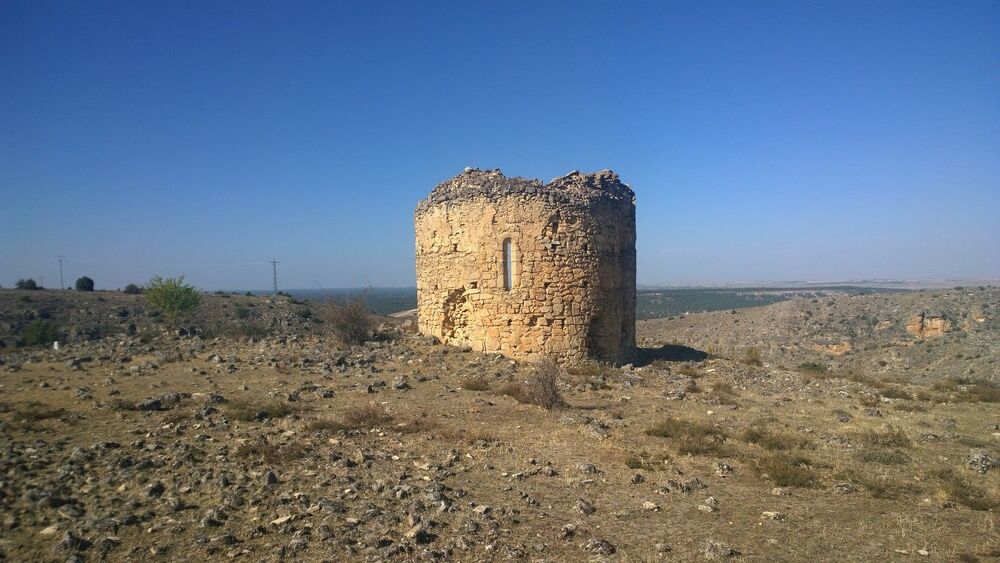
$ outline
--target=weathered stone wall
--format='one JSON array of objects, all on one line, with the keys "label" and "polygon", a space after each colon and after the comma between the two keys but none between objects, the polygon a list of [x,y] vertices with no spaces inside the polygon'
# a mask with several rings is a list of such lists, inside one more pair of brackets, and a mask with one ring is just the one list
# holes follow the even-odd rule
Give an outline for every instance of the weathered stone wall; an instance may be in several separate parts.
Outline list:
[{"label": "weathered stone wall", "polygon": [[[610,171],[586,175],[573,172],[544,186],[540,181],[505,177],[498,171],[469,170],[434,189],[429,197],[418,205],[415,215],[419,331],[440,338],[443,342],[530,360],[550,356],[570,364],[590,358],[622,363],[629,361],[635,349],[635,194]],[[511,241],[512,288],[505,288],[504,240]]]}]

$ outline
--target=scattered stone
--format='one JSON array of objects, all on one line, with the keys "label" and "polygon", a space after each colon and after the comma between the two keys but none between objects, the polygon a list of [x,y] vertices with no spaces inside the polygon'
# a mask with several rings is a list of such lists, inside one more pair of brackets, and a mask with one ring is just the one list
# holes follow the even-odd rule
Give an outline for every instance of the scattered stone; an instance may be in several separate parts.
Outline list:
[{"label": "scattered stone", "polygon": [[599,555],[613,555],[616,551],[616,547],[610,542],[601,538],[590,538],[583,548],[587,551]]},{"label": "scattered stone", "polygon": [[965,465],[968,469],[981,474],[984,474],[995,468],[1000,468],[1000,459],[993,457],[990,452],[984,449],[972,449],[965,460]]},{"label": "scattered stone", "polygon": [[713,539],[708,539],[705,543],[701,551],[705,559],[711,560],[732,557],[738,555],[738,551],[727,544]]}]

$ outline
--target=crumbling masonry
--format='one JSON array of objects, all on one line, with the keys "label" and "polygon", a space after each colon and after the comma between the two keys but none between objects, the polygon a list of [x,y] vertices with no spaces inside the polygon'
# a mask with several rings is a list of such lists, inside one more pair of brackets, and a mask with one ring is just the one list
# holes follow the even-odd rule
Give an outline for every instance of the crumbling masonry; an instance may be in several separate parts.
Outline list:
[{"label": "crumbling masonry", "polygon": [[634,192],[611,171],[584,174],[574,172],[545,184],[538,180],[505,177],[499,170],[466,169],[462,174],[437,186],[415,211],[418,324],[421,333],[438,337],[443,343],[469,346],[478,351],[500,353],[517,359],[534,360],[549,356],[567,364],[592,359],[621,363],[630,361],[635,349],[636,241]]}]

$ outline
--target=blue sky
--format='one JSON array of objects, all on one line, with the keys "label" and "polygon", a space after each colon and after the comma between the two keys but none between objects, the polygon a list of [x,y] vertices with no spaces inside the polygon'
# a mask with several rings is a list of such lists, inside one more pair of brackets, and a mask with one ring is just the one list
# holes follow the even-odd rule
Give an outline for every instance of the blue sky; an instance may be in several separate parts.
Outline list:
[{"label": "blue sky", "polygon": [[571,170],[615,169],[637,192],[639,283],[672,283],[920,277],[1000,278],[1000,2],[345,2],[46,2],[7,0],[0,4],[0,285],[30,276],[58,284],[57,254],[65,255],[67,285],[84,273],[106,288],[179,273],[203,289],[269,287],[271,257],[277,257],[282,287],[409,286],[414,284],[412,210],[433,186],[470,165],[547,180]]}]

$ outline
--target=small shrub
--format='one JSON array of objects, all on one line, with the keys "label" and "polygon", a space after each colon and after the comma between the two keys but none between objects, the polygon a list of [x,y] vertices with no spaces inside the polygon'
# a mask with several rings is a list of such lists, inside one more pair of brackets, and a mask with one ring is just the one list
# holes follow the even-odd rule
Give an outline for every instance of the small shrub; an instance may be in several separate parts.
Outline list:
[{"label": "small shrub", "polygon": [[724,382],[718,382],[711,385],[711,392],[708,396],[708,398],[721,405],[736,405],[735,397],[739,395],[730,383]]},{"label": "small shrub", "polygon": [[815,362],[807,362],[799,364],[798,368],[801,372],[814,375],[822,375],[827,373],[828,369],[826,365]]},{"label": "small shrub", "polygon": [[880,391],[881,396],[893,399],[900,399],[911,400],[913,397],[913,395],[907,391],[901,388],[897,387],[888,387]]},{"label": "small shrub", "polygon": [[90,292],[94,291],[94,281],[90,278],[86,276],[82,276],[76,280],[75,285],[75,289],[78,291]]},{"label": "small shrub", "polygon": [[925,404],[917,402],[901,402],[894,405],[896,409],[905,412],[927,412],[928,408]]},{"label": "small shrub", "polygon": [[691,364],[686,364],[682,366],[677,370],[678,374],[695,379],[699,378],[701,375],[695,366]]},{"label": "small shrub", "polygon": [[306,426],[307,430],[315,432],[326,432],[335,433],[347,429],[347,426],[342,423],[341,422],[329,419],[317,419],[309,422]]},{"label": "small shrub", "polygon": [[771,451],[780,451],[808,445],[808,441],[788,434],[775,432],[769,430],[765,428],[756,427],[746,428],[740,437],[745,442],[757,445],[764,449]]},{"label": "small shrub", "polygon": [[348,408],[344,414],[344,422],[347,427],[356,429],[377,427],[386,425],[391,423],[393,417],[388,413],[384,407],[376,403],[371,403],[363,405],[355,405]]},{"label": "small shrub", "polygon": [[21,337],[26,346],[32,346],[49,344],[58,338],[58,331],[56,327],[52,322],[41,320],[37,320],[28,324],[21,332]]},{"label": "small shrub", "polygon": [[142,288],[135,284],[130,283],[124,288],[123,292],[126,294],[134,295],[142,293]]},{"label": "small shrub", "polygon": [[949,467],[932,473],[932,475],[939,480],[942,491],[947,497],[953,501],[975,510],[987,511],[1000,505],[1000,500],[984,490],[969,483]]},{"label": "small shrub", "polygon": [[158,276],[150,280],[144,291],[146,299],[151,305],[161,311],[167,318],[170,324],[175,324],[178,316],[194,310],[200,305],[201,297],[193,287],[183,282],[183,276],[176,278],[162,278]]},{"label": "small shrub", "polygon": [[330,299],[327,303],[324,312],[324,321],[331,329],[336,337],[345,344],[351,345],[364,343],[372,338],[373,325],[367,309],[365,296],[363,294],[353,298],[341,300]]},{"label": "small shrub", "polygon": [[464,379],[460,384],[460,388],[470,391],[487,391],[490,387],[490,381],[486,377],[480,376],[473,377]]},{"label": "small shrub", "polygon": [[307,455],[309,451],[306,444],[299,442],[292,442],[285,444],[273,444],[263,439],[256,441],[238,445],[233,453],[238,458],[252,458],[263,462],[269,465],[277,465],[297,460]]},{"label": "small shrub", "polygon": [[863,486],[873,498],[880,499],[896,499],[905,494],[918,493],[923,491],[916,484],[896,481],[883,477],[876,477],[867,471],[864,472],[852,470],[848,470],[838,474],[837,477],[851,483]]},{"label": "small shrub", "polygon": [[297,411],[290,403],[274,400],[259,402],[248,400],[236,400],[226,404],[227,410],[231,416],[237,420],[246,422],[285,417]]},{"label": "small shrub", "polygon": [[534,405],[549,409],[559,408],[566,405],[558,388],[559,367],[553,360],[544,360],[536,363],[534,376],[525,383],[508,383],[501,389],[501,393],[510,396],[521,403]]},{"label": "small shrub", "polygon": [[728,450],[724,445],[727,435],[726,431],[711,425],[672,418],[668,418],[646,431],[647,435],[675,440],[678,453],[694,455],[714,455],[723,456],[728,455]]},{"label": "small shrub", "polygon": [[759,349],[755,347],[749,347],[744,350],[744,354],[740,361],[746,365],[755,366],[762,366],[763,364]]},{"label": "small shrub", "polygon": [[15,284],[15,289],[30,290],[36,290],[41,289],[34,280],[30,278],[26,279],[19,279]]},{"label": "small shrub", "polygon": [[868,430],[860,435],[860,439],[865,446],[871,448],[910,448],[912,444],[909,438],[901,429],[889,425],[884,431]]},{"label": "small shrub", "polygon": [[816,484],[816,478],[810,467],[811,463],[808,458],[797,456],[773,455],[758,461],[759,469],[773,482],[779,486],[811,487]]},{"label": "small shrub", "polygon": [[860,461],[866,463],[876,463],[886,465],[900,465],[909,463],[910,459],[905,453],[899,450],[877,449],[866,449],[856,453],[856,458]]}]

